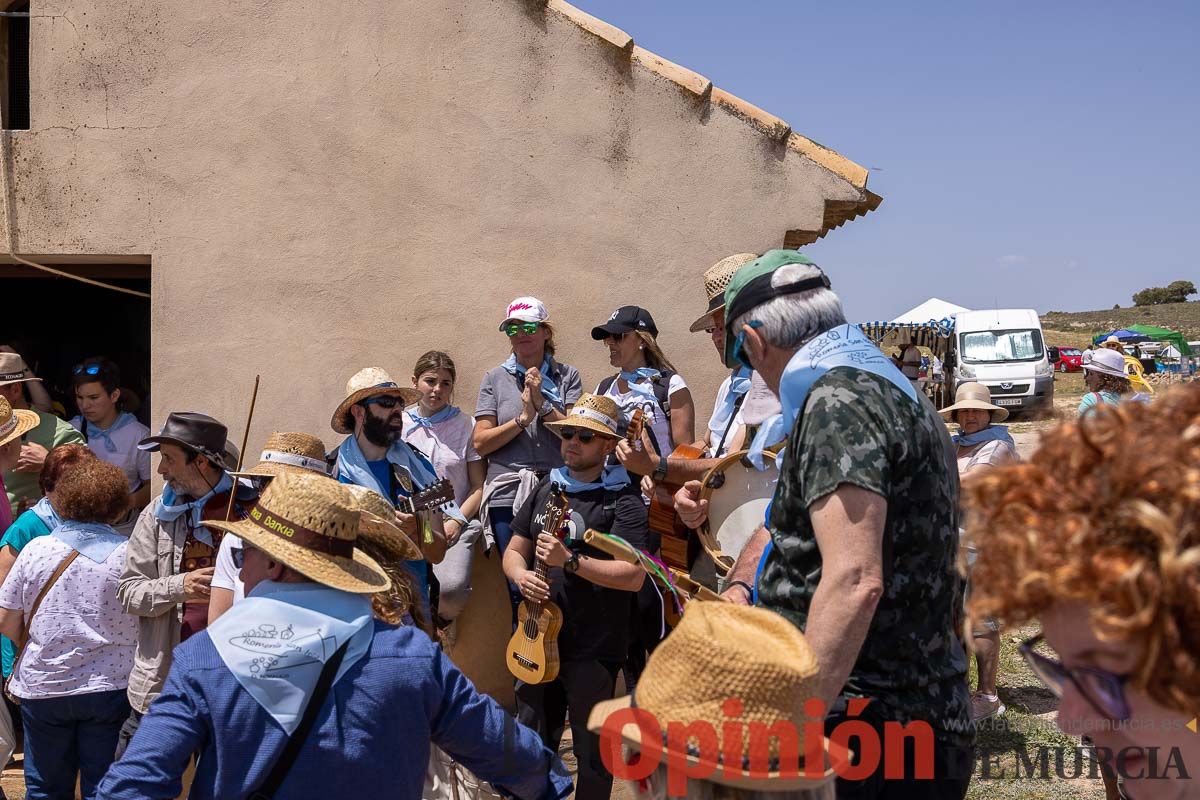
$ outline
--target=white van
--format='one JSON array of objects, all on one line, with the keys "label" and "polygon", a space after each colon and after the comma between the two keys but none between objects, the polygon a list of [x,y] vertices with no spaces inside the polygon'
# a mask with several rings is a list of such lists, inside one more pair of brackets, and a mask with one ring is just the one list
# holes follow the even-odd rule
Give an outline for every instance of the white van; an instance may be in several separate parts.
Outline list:
[{"label": "white van", "polygon": [[1016,411],[1052,411],[1054,394],[1054,371],[1044,340],[1038,314],[1033,309],[1002,309],[998,310],[960,312],[955,316],[956,383],[977,382],[988,387],[994,404]]}]

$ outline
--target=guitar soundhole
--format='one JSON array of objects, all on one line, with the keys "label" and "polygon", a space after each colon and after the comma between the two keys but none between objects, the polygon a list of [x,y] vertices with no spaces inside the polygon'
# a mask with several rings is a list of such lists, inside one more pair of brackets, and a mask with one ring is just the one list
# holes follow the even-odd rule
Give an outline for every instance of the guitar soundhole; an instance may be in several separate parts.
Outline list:
[{"label": "guitar soundhole", "polygon": [[513,656],[514,660],[526,669],[536,669],[537,666],[534,662],[518,653],[513,652]]}]

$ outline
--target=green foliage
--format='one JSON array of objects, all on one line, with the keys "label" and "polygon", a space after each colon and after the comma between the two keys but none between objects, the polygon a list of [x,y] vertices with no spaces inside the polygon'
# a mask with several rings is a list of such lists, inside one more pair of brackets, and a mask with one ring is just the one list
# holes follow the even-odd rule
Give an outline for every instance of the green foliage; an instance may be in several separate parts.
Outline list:
[{"label": "green foliage", "polygon": [[1198,294],[1193,281],[1179,280],[1173,282],[1166,287],[1149,287],[1134,294],[1133,299],[1135,306],[1144,306],[1186,302],[1189,295]]}]

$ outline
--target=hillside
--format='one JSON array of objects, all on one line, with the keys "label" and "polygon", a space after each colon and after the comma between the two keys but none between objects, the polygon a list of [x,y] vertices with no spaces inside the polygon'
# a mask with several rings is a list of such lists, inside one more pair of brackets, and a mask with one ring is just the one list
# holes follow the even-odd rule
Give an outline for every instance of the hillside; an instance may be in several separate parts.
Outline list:
[{"label": "hillside", "polygon": [[1042,315],[1042,324],[1045,329],[1067,333],[1074,344],[1084,344],[1090,337],[1100,333],[1134,324],[1152,325],[1179,331],[1190,341],[1200,340],[1200,302],[1183,303],[1082,312],[1064,312],[1052,311]]}]

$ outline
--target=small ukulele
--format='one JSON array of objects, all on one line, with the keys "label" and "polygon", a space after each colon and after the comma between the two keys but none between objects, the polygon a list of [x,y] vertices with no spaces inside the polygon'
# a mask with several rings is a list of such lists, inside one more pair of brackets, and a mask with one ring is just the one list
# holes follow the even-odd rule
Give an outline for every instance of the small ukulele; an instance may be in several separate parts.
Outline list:
[{"label": "small ukulele", "polygon": [[[518,625],[506,648],[506,661],[512,675],[526,684],[539,684],[552,681],[557,677],[560,664],[557,643],[557,636],[562,626],[563,616],[561,609],[550,600],[536,602],[526,599],[518,606]],[[567,499],[561,488],[554,485],[546,502],[542,530],[553,533],[561,539],[563,525],[567,512]],[[539,558],[535,560],[535,575],[548,584],[548,565]]]},{"label": "small ukulele", "polygon": [[644,428],[644,411],[641,409],[635,409],[632,413],[626,428],[625,438],[634,449],[638,451],[642,450],[643,444],[641,440],[642,432]]}]

